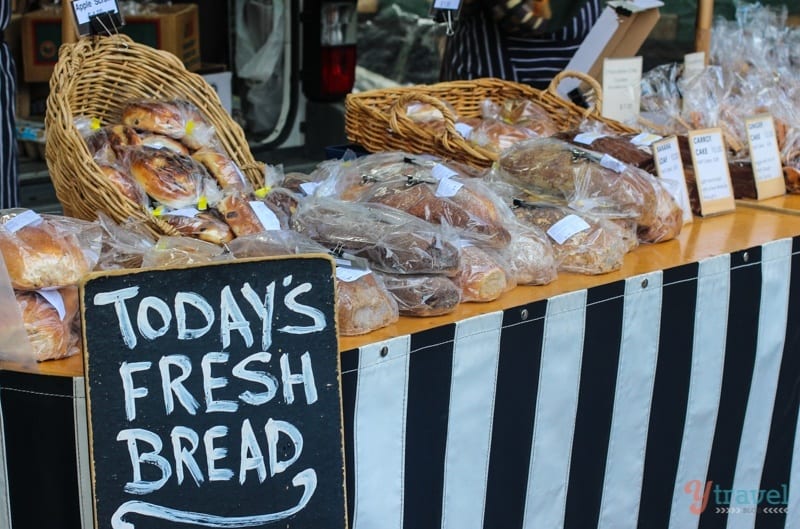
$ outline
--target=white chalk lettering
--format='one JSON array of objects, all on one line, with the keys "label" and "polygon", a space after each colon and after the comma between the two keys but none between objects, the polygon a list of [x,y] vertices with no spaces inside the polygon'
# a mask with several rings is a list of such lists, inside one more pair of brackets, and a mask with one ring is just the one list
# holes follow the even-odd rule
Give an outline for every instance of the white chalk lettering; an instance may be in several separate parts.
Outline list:
[{"label": "white chalk lettering", "polygon": [[128,287],[117,291],[101,293],[96,294],[93,300],[94,305],[98,306],[102,306],[113,303],[119,324],[122,337],[125,344],[128,348],[133,349],[137,343],[137,339],[124,301],[138,296],[139,287]]},{"label": "white chalk lettering", "polygon": [[148,394],[148,389],[145,387],[135,387],[131,374],[135,372],[146,371],[151,367],[151,362],[132,362],[134,363],[123,362],[120,366],[119,370],[122,381],[124,393],[124,398],[126,417],[128,421],[133,421],[136,417],[135,398],[145,398]]},{"label": "white chalk lettering", "polygon": [[213,377],[211,374],[211,365],[214,363],[227,363],[229,356],[227,353],[215,352],[205,354],[201,362],[201,366],[203,374],[204,389],[206,408],[206,412],[234,412],[238,410],[238,402],[227,400],[215,400],[212,393],[214,389],[225,388],[228,384],[228,379],[225,377]]},{"label": "white chalk lettering", "polygon": [[214,446],[214,440],[220,438],[226,437],[229,429],[225,426],[219,425],[211,428],[206,431],[203,439],[205,448],[209,481],[228,481],[232,478],[234,474],[232,470],[225,468],[217,468],[215,462],[225,458],[228,452],[227,448],[217,447]]},{"label": "white chalk lettering", "polygon": [[301,357],[301,370],[302,374],[293,374],[289,365],[289,359],[288,354],[283,354],[280,359],[280,363],[283,386],[283,393],[284,399],[287,404],[292,404],[294,401],[294,396],[293,385],[303,383],[307,404],[313,404],[318,398],[309,352],[305,352]]},{"label": "white chalk lettering", "polygon": [[241,444],[240,461],[239,482],[242,486],[245,482],[247,477],[248,470],[256,470],[260,484],[266,480],[267,474],[266,466],[263,454],[259,445],[256,439],[255,433],[250,423],[249,419],[245,419],[242,424],[241,433]]},{"label": "white chalk lettering", "polygon": [[274,308],[275,284],[273,280],[267,287],[263,302],[252,288],[249,283],[245,283],[241,290],[243,295],[253,308],[262,322],[262,343],[261,348],[266,351],[270,347],[272,339],[272,316]]},{"label": "white chalk lettering", "polygon": [[233,368],[232,373],[237,378],[251,382],[262,384],[268,390],[265,392],[255,393],[248,390],[241,393],[238,397],[244,402],[254,406],[258,406],[266,403],[272,400],[277,393],[278,387],[278,379],[272,374],[260,371],[249,371],[246,366],[252,362],[260,362],[267,364],[271,359],[271,354],[266,352],[260,352],[249,356],[240,362]]},{"label": "white chalk lettering", "polygon": [[[179,340],[192,340],[203,336],[210,330],[214,322],[215,317],[213,308],[204,298],[197,294],[192,292],[178,292],[174,300]],[[196,308],[205,319],[206,323],[204,327],[196,329],[188,329],[186,326],[186,305]]]},{"label": "white chalk lettering", "polygon": [[[191,415],[195,415],[199,406],[198,402],[185,387],[183,383],[190,376],[192,369],[192,364],[190,358],[184,355],[168,355],[160,359],[159,364],[162,386],[162,391],[165,407],[165,413],[168,415],[174,411],[174,402],[173,395],[177,396],[178,400]],[[175,366],[179,368],[181,372],[176,378],[172,378],[170,367]]]},{"label": "white chalk lettering", "polygon": [[221,293],[221,312],[220,316],[221,324],[221,328],[222,348],[225,349],[229,347],[231,340],[230,335],[232,330],[237,330],[242,336],[247,347],[253,346],[253,337],[249,322],[244,316],[234,298],[232,294],[230,286],[225,286]]},{"label": "white chalk lettering", "polygon": [[[317,308],[302,304],[295,300],[298,296],[311,290],[313,286],[309,283],[304,283],[292,289],[284,298],[284,303],[287,308],[296,313],[310,317],[314,321],[313,325],[305,326],[288,325],[280,328],[279,331],[292,334],[307,334],[323,330],[326,325],[326,321],[324,313]],[[284,284],[286,287],[286,280]]]},{"label": "white chalk lettering", "polygon": [[[267,422],[264,428],[268,443],[270,477],[283,472],[301,456],[303,445],[303,438],[299,430],[293,425],[285,421],[275,420],[270,418]],[[281,433],[288,436],[293,446],[293,454],[289,459],[282,461],[278,461],[278,443]]]},{"label": "white chalk lettering", "polygon": [[[172,318],[172,314],[167,304],[162,300],[156,297],[148,296],[143,299],[139,306],[137,316],[137,324],[140,332],[144,338],[154,340],[159,337],[165,335],[169,328]],[[155,310],[160,316],[162,320],[162,325],[159,329],[155,329],[151,324],[149,318],[149,309]]]},{"label": "white chalk lettering", "polygon": [[[170,435],[175,463],[175,474],[179,485],[183,483],[184,479],[184,465],[188,470],[198,487],[204,482],[204,477],[194,455],[199,445],[199,435],[193,430],[183,426],[175,426],[172,430]],[[185,448],[183,441],[188,441],[189,449]]]},{"label": "white chalk lettering", "polygon": [[[159,436],[147,430],[138,429],[126,429],[119,432],[117,436],[117,441],[126,441],[133,471],[133,479],[125,484],[124,489],[126,493],[143,495],[153,492],[161,488],[171,476],[172,470],[168,461],[163,457],[159,455],[163,446]],[[146,481],[142,479],[141,464],[151,465],[159,469],[161,477],[154,481]],[[138,441],[142,441],[148,444],[153,448],[153,452],[139,452]]]}]

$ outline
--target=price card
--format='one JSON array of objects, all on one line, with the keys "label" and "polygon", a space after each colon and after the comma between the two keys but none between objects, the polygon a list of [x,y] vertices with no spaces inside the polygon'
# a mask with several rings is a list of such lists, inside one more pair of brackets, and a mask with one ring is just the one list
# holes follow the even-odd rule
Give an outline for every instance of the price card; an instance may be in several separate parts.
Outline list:
[{"label": "price card", "polygon": [[677,138],[673,136],[659,141],[652,144],[653,153],[656,164],[656,171],[664,186],[670,193],[682,209],[684,224],[692,222],[693,218],[686,184],[685,175]]},{"label": "price card", "polygon": [[701,51],[693,53],[687,54],[684,57],[684,67],[683,76],[686,78],[690,78],[702,73],[706,65],[705,52]]},{"label": "price card", "polygon": [[783,170],[773,119],[770,115],[758,115],[745,120],[751,161],[756,185],[756,195],[759,200],[782,195],[786,192]]},{"label": "price card", "polygon": [[[72,0],[71,5],[78,32],[81,36],[85,36],[95,34],[109,34],[116,33],[119,27],[124,26],[124,20],[120,11],[117,0]],[[93,19],[97,20],[97,24],[92,24]]]},{"label": "price card", "polygon": [[688,134],[692,160],[700,202],[701,216],[732,211],[735,209],[735,205],[727,159],[726,148],[721,129],[717,128],[692,131]]},{"label": "price card", "polygon": [[624,58],[604,59],[603,70],[603,96],[602,115],[607,118],[624,122],[636,119],[639,113],[641,92],[642,64],[642,57],[634,57],[632,58]]}]

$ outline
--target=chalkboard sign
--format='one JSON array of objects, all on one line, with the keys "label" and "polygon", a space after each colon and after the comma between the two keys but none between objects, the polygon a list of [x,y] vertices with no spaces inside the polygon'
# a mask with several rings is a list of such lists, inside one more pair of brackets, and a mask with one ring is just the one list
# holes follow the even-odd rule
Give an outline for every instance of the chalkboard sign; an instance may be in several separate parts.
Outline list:
[{"label": "chalkboard sign", "polygon": [[156,269],[92,275],[82,285],[83,326],[96,527],[118,529],[215,527],[346,528],[340,377],[334,305],[333,262],[325,255],[241,261],[168,270]]}]

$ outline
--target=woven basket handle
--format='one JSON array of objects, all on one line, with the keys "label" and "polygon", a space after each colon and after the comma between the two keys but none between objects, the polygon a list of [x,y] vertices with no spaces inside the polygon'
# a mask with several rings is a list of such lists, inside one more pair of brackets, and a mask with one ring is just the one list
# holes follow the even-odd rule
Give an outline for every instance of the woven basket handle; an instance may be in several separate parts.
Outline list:
[{"label": "woven basket handle", "polygon": [[392,130],[405,135],[410,131],[418,131],[420,126],[408,117],[406,110],[410,103],[416,102],[429,104],[441,112],[445,126],[445,134],[437,138],[445,149],[452,152],[464,151],[475,158],[492,161],[496,158],[490,151],[472,145],[464,139],[455,127],[456,118],[450,108],[439,99],[426,94],[414,91],[410,91],[399,96],[389,109],[389,123]]},{"label": "woven basket handle", "polygon": [[586,99],[590,106],[588,110],[587,114],[594,114],[598,116],[602,114],[602,88],[599,82],[589,75],[582,72],[570,70],[563,70],[554,77],[545,91],[556,97],[562,97],[557,91],[560,82],[567,78],[575,78],[590,86],[590,90],[587,95]]}]

